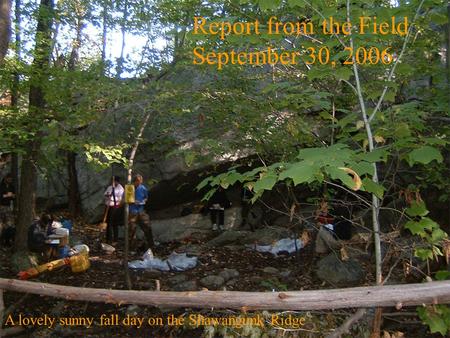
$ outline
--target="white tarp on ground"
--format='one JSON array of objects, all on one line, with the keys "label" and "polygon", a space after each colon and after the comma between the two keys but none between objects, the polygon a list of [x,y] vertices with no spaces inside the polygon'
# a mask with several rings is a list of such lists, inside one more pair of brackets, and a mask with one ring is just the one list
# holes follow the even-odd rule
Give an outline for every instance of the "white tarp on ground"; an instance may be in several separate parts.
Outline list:
[{"label": "white tarp on ground", "polygon": [[284,239],[279,240],[270,245],[251,245],[247,246],[254,249],[259,252],[269,252],[276,256],[277,255],[282,253],[286,253],[286,252],[290,254],[294,253],[304,247],[304,243],[301,240],[297,239],[284,238]]},{"label": "white tarp on ground", "polygon": [[152,269],[162,271],[184,271],[193,268],[197,265],[198,261],[197,257],[188,257],[185,253],[179,254],[173,251],[170,256],[166,260],[162,260],[158,258],[154,258],[153,254],[150,249],[143,255],[143,260],[137,260],[129,262],[128,266],[133,269]]}]

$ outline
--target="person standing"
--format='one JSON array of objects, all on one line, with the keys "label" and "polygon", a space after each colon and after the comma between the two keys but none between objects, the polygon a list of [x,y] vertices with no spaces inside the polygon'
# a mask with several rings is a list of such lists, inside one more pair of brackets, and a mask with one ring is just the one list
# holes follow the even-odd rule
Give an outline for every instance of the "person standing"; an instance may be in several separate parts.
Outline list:
[{"label": "person standing", "polygon": [[118,240],[118,227],[120,222],[121,208],[123,205],[124,188],[120,183],[120,178],[117,176],[112,176],[112,183],[106,190],[104,194],[105,198],[105,204],[108,209],[106,220],[107,219],[106,239],[108,244],[117,244]]},{"label": "person standing", "polygon": [[212,226],[212,230],[215,231],[220,230],[224,230],[224,222],[225,214],[224,212],[225,208],[230,208],[231,204],[223,188],[219,187],[210,199],[209,202],[210,215]]},{"label": "person standing", "polygon": [[147,201],[149,195],[147,189],[143,183],[143,176],[138,174],[134,176],[133,182],[135,189],[135,202],[129,206],[129,218],[130,238],[131,242],[134,238],[136,231],[136,225],[138,224],[143,232],[147,243],[147,248],[154,249],[154,244],[152,230],[150,223],[150,219],[148,215],[145,210],[145,205]]}]

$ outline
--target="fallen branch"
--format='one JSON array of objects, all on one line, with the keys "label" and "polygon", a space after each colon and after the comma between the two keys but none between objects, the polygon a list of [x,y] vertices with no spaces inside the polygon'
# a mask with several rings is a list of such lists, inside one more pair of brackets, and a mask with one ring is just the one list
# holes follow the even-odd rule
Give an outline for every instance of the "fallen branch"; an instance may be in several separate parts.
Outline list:
[{"label": "fallen branch", "polygon": [[379,286],[303,291],[277,292],[249,292],[227,291],[202,291],[190,292],[118,290],[76,287],[0,278],[0,289],[18,292],[23,292],[61,298],[68,300],[99,302],[117,304],[130,304],[154,306],[186,307],[199,308],[222,308],[256,310],[309,310],[378,307],[394,307],[400,304],[404,307],[426,304],[450,304],[450,281],[438,281],[426,283]]},{"label": "fallen branch", "polygon": [[351,316],[339,327],[337,329],[327,336],[327,338],[339,338],[344,334],[348,333],[350,330],[350,328],[364,316],[366,312],[366,309],[360,308]]}]

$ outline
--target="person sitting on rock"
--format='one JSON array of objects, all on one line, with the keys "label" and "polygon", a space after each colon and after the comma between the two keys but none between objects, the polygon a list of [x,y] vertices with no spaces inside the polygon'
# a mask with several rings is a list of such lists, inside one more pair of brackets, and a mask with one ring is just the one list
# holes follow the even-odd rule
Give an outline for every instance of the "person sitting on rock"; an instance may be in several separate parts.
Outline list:
[{"label": "person sitting on rock", "polygon": [[210,215],[212,226],[212,230],[215,231],[224,229],[224,212],[225,208],[230,208],[231,204],[223,188],[219,187],[210,199],[208,205],[209,205]]},{"label": "person sitting on rock", "polygon": [[53,219],[51,215],[47,214],[43,214],[39,220],[33,222],[30,226],[28,230],[28,249],[32,252],[43,254],[49,254],[48,248],[50,248],[47,244],[47,236],[49,229],[53,223]]},{"label": "person sitting on rock", "polygon": [[320,228],[316,238],[315,249],[316,253],[321,254],[325,254],[333,250],[337,250],[341,248],[342,244],[341,240],[347,240],[351,239],[351,225],[350,216],[347,209],[339,208],[334,211],[335,217],[328,214],[328,205],[322,205],[318,212],[316,219]]}]

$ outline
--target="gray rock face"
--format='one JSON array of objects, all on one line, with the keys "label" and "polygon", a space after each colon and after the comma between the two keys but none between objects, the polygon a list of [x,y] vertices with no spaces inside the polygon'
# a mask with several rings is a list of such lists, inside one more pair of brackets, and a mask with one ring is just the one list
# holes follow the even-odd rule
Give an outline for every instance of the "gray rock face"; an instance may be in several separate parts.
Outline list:
[{"label": "gray rock face", "polygon": [[291,233],[287,228],[270,226],[259,229],[247,236],[247,243],[251,244],[252,243],[256,243],[259,245],[269,245],[278,240],[285,238],[290,237]]},{"label": "gray rock face", "polygon": [[321,280],[326,282],[334,286],[350,286],[355,285],[359,283],[363,280],[365,273],[360,263],[354,259],[350,259],[347,261],[342,261],[333,253],[325,257],[320,260],[317,265],[317,275]]},{"label": "gray rock face", "polygon": [[225,231],[215,238],[206,243],[206,246],[212,247],[217,246],[224,246],[232,244],[245,244],[247,241],[247,237],[252,233],[248,231]]},{"label": "gray rock face", "polygon": [[215,275],[211,275],[206,277],[205,277],[200,280],[201,285],[209,289],[216,290],[225,284],[225,280],[223,277]]},{"label": "gray rock face", "polygon": [[237,270],[233,269],[231,269],[225,268],[224,270],[219,273],[219,276],[223,278],[226,282],[234,278],[235,278],[239,277],[239,273]]},{"label": "gray rock face", "polygon": [[202,247],[200,245],[192,244],[188,244],[178,247],[176,250],[177,253],[186,253],[187,256],[200,256],[203,251]]},{"label": "gray rock face", "polygon": [[233,244],[234,245],[242,245],[249,244],[268,245],[273,243],[273,242],[283,238],[289,237],[292,234],[286,228],[278,227],[265,227],[254,231],[256,232],[233,230],[224,232],[218,236],[207,243],[207,246],[225,246]]},{"label": "gray rock face", "polygon": [[[194,234],[206,234],[211,232],[212,228],[209,215],[191,214],[183,217],[158,220],[153,220],[151,224],[155,240],[162,243],[178,240],[191,236]],[[239,207],[236,207],[225,210],[225,229],[230,229],[239,225],[241,221],[241,210]],[[225,235],[228,232],[224,232]]]}]

